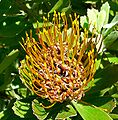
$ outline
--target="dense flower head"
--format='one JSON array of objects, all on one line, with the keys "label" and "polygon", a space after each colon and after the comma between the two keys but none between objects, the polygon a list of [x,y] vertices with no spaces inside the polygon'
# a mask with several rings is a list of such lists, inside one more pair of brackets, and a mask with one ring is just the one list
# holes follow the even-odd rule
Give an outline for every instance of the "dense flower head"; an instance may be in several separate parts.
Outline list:
[{"label": "dense flower head", "polygon": [[56,102],[62,102],[67,99],[74,100],[72,99],[80,100],[84,94],[85,92],[85,88],[92,79],[94,75],[95,71],[95,46],[93,40],[92,42],[93,36],[92,34],[91,37],[88,37],[88,31],[84,30],[83,34],[80,34],[80,33],[78,17],[75,13],[74,18],[74,20],[70,14],[71,27],[69,28],[67,19],[65,13],[58,13],[54,12],[52,23],[49,23],[48,19],[44,18],[44,24],[42,30],[39,30],[37,27],[37,32],[38,40],[35,40],[32,36],[32,32],[30,32],[30,37],[26,32],[26,39],[22,45],[26,52],[26,59],[21,61],[21,65],[19,69],[21,79],[26,86],[40,97],[48,99],[51,103]]}]

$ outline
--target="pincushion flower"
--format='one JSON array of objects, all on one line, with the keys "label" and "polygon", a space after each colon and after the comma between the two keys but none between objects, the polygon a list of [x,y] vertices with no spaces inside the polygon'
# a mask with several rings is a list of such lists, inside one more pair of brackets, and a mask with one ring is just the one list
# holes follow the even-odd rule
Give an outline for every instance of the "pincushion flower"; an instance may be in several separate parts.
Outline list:
[{"label": "pincushion flower", "polygon": [[[88,36],[88,31],[84,30],[83,34],[84,35],[80,34],[79,26],[78,17],[75,13],[73,20],[71,14],[70,17],[71,24],[70,28],[69,28],[67,19],[65,13],[58,13],[58,14],[55,12],[53,17],[52,24],[49,25],[48,19],[44,18],[44,24],[42,30],[37,29],[37,32],[38,40],[35,40],[32,36],[32,32],[30,32],[30,37],[26,32],[26,39],[22,45],[26,52],[26,55],[25,60],[21,60],[21,65],[19,69],[19,71],[21,79],[26,86],[32,91],[39,96],[43,98],[48,99],[51,103],[58,102],[62,102],[68,99],[71,100],[75,99],[76,100],[80,100],[84,94],[85,92],[85,88],[88,84],[93,78],[95,71],[95,46],[93,40],[92,42],[93,36],[89,37]],[[62,29],[62,25],[63,23],[63,27]]]}]

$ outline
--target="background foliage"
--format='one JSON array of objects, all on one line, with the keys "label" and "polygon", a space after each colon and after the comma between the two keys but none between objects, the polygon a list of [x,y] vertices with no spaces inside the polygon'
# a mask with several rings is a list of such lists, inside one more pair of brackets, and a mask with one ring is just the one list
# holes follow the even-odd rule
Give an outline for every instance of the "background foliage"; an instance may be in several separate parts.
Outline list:
[{"label": "background foliage", "polygon": [[[31,120],[36,120],[37,118],[42,120],[46,118],[51,119],[64,119],[71,120],[69,119],[77,120],[75,119],[95,120],[94,117],[103,116],[103,118],[98,118],[99,120],[118,119],[118,106],[117,108],[118,102],[118,25],[118,2],[117,0],[0,0],[0,120],[20,120],[24,119]],[[89,20],[91,16],[94,16],[93,19],[98,21],[98,34],[102,34],[102,39],[104,44],[101,50],[102,52],[98,55],[98,59],[96,63],[97,65],[97,71],[95,77],[95,81],[93,86],[90,91],[88,91],[83,99],[86,102],[90,104],[90,105],[82,104],[78,104],[73,101],[73,107],[67,103],[61,104],[57,104],[52,107],[52,109],[45,109],[41,107],[40,102],[42,101],[48,105],[46,101],[38,98],[25,87],[21,82],[19,77],[18,68],[20,64],[19,61],[24,59],[25,54],[19,43],[21,41],[21,37],[25,37],[25,31],[29,32],[30,29],[32,29],[34,33],[35,38],[35,30],[38,20],[39,27],[42,27],[43,21],[42,17],[47,15],[48,13],[53,14],[54,10],[62,12],[66,12],[67,15],[71,13],[72,14],[75,12],[81,16],[80,18],[81,28],[87,28],[87,24],[90,22],[86,20],[88,16]],[[103,19],[107,19],[102,16],[102,10],[107,9],[110,5],[110,11],[105,10],[109,16],[108,23],[111,23],[104,26]],[[92,7],[100,11],[96,13],[92,12],[88,12],[88,9],[92,9]],[[106,1],[110,4],[108,5],[101,7]],[[95,108],[91,106],[94,105],[101,108],[101,110]],[[106,109],[106,112],[102,111]],[[98,116],[92,116],[96,114]],[[95,18],[96,14],[98,16]]]}]

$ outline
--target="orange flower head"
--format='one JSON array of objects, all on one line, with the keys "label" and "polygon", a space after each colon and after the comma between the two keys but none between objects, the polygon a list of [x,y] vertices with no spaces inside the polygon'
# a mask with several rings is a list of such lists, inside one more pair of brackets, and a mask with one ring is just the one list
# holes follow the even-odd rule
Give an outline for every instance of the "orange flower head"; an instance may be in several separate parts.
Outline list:
[{"label": "orange flower head", "polygon": [[[37,32],[38,40],[35,40],[32,36],[32,32],[30,32],[30,38],[26,32],[26,41],[24,41],[23,45],[22,45],[26,52],[26,59],[21,61],[21,65],[19,69],[19,71],[21,79],[26,86],[32,91],[40,97],[48,99],[51,103],[56,102],[62,102],[67,99],[72,100],[74,99],[79,100],[81,99],[85,92],[85,88],[92,79],[94,75],[95,71],[95,50],[94,52],[95,47],[94,42],[92,42],[93,36],[92,34],[91,37],[88,37],[88,31],[84,30],[83,34],[80,34],[79,24],[78,17],[75,13],[73,21],[71,14],[68,21],[66,16],[65,13],[58,13],[54,12],[53,20],[51,25],[48,21],[48,19],[44,18],[44,24],[42,30],[37,29]],[[68,24],[68,23],[71,23],[70,28]]]}]

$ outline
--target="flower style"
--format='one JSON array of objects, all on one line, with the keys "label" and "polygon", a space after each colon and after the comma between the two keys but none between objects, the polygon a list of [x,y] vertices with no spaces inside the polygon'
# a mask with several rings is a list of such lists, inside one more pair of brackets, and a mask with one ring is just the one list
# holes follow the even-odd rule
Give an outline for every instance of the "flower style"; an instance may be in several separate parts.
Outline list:
[{"label": "flower style", "polygon": [[[92,34],[91,37],[88,37],[88,31],[84,29],[83,35],[81,34],[80,33],[78,17],[75,13],[73,21],[71,14],[68,22],[66,16],[65,13],[58,13],[54,12],[53,21],[52,19],[52,24],[49,24],[49,23],[48,19],[44,18],[44,24],[42,30],[42,31],[37,28],[37,32],[38,40],[35,40],[32,36],[32,32],[30,32],[30,37],[26,32],[26,39],[22,45],[24,49],[26,52],[26,59],[21,61],[21,65],[19,69],[19,71],[21,79],[26,86],[32,91],[40,97],[48,99],[51,103],[58,102],[62,102],[67,99],[72,100],[74,99],[79,100],[81,99],[85,92],[85,88],[88,84],[93,78],[95,71],[95,45],[93,41],[92,42],[93,36]],[[71,22],[71,26],[69,29],[68,23],[69,22]]]}]

